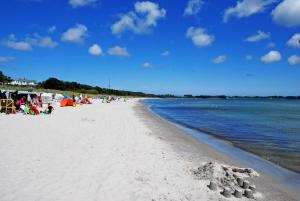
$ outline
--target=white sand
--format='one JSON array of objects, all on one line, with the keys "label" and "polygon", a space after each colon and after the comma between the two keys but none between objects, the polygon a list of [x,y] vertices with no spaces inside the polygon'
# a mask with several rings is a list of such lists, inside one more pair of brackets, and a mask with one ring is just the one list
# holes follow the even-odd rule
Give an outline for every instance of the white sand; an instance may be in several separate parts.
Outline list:
[{"label": "white sand", "polygon": [[[228,200],[218,193],[210,191],[207,187],[209,181],[196,179],[191,170],[195,165],[187,161],[166,142],[156,137],[145,123],[138,117],[133,108],[137,103],[136,101],[107,104],[96,103],[73,108],[57,108],[52,115],[29,116],[19,115],[0,115],[0,201],[98,201],[171,200]],[[246,198],[240,199],[231,198],[231,200],[247,200]]]}]

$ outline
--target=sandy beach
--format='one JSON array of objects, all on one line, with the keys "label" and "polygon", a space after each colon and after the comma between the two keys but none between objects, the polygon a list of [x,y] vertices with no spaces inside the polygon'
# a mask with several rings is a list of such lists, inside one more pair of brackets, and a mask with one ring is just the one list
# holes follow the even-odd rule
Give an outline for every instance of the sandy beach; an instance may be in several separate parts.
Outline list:
[{"label": "sandy beach", "polygon": [[[239,163],[222,153],[218,152],[173,126],[164,122],[147,110],[140,100],[136,99],[125,102],[114,102],[106,105],[96,101],[91,105],[65,108],[56,108],[52,115],[29,116],[20,114],[16,115],[0,115],[0,201],[94,201],[98,200],[115,201],[156,201],[160,200],[175,201],[186,201],[241,200],[255,200],[244,197],[240,198],[226,198],[220,193],[222,189],[218,187],[218,191],[211,191],[207,186],[213,178],[204,178],[210,175],[199,172],[205,163],[213,162],[221,167],[242,167]],[[300,197],[300,194],[275,183],[271,178],[258,172],[260,176],[245,178],[255,185],[258,191],[254,196],[256,200],[264,200],[293,201]]]}]

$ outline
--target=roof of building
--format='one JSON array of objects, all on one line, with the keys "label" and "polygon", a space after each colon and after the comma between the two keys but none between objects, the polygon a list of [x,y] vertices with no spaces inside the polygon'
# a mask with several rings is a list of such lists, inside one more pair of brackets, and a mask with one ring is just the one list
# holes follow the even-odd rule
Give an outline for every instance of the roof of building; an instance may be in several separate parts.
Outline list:
[{"label": "roof of building", "polygon": [[33,80],[29,80],[24,78],[22,79],[18,79],[13,81],[26,82],[32,82],[36,83],[37,82]]}]

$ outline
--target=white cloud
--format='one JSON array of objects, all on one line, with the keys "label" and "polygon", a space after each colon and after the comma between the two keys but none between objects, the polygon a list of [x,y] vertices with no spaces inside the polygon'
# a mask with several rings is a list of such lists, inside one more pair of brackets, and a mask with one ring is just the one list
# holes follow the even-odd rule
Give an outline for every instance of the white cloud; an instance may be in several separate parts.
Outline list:
[{"label": "white cloud", "polygon": [[219,64],[225,62],[226,60],[226,56],[225,55],[221,55],[219,56],[214,59],[213,60],[214,65],[215,64]]},{"label": "white cloud", "polygon": [[299,26],[300,24],[300,0],[285,0],[281,2],[272,12],[273,21],[278,24],[284,26],[288,27]]},{"label": "white cloud", "polygon": [[259,31],[258,29],[257,34],[250,36],[248,38],[247,37],[245,41],[250,42],[255,42],[270,38],[270,33],[266,33],[260,30]]},{"label": "white cloud", "polygon": [[2,41],[2,45],[3,45],[9,48],[22,51],[28,51],[32,50],[33,45],[34,46],[46,48],[53,48],[57,46],[58,44],[57,42],[53,41],[51,37],[47,36],[41,36],[37,34],[35,34],[32,36],[28,36],[22,41],[17,41],[17,40],[14,34],[12,34],[7,37],[9,38]]},{"label": "white cloud", "polygon": [[224,17],[223,15],[223,20],[225,23],[228,22],[231,17],[235,17],[240,18],[248,17],[254,14],[263,12],[269,5],[278,1],[279,0],[240,0],[242,1],[237,1],[237,3],[235,7],[231,7],[225,10]]},{"label": "white cloud", "polygon": [[281,60],[281,56],[280,52],[272,50],[273,51],[271,51],[265,55],[261,57],[261,61],[265,63],[271,63],[276,62]]},{"label": "white cloud", "polygon": [[249,61],[253,59],[253,56],[251,55],[246,55],[245,59]]},{"label": "white cloud", "polygon": [[52,26],[48,28],[47,32],[52,33],[56,31],[56,26]]},{"label": "white cloud", "polygon": [[57,46],[58,44],[57,42],[53,41],[51,37],[47,36],[44,37],[37,34],[35,34],[31,37],[27,37],[25,40],[30,44],[33,46],[36,46],[46,48],[53,48]]},{"label": "white cloud", "polygon": [[267,48],[273,48],[277,45],[275,43],[271,42],[270,42],[267,44]]},{"label": "white cloud", "polygon": [[21,51],[31,51],[32,49],[32,48],[31,44],[25,41],[17,41],[17,40],[14,34],[10,34],[8,38],[2,41],[2,42],[0,43],[8,48]]},{"label": "white cloud", "polygon": [[167,57],[168,56],[170,56],[170,54],[171,54],[169,50],[167,50],[163,52],[162,51],[161,56]]},{"label": "white cloud", "polygon": [[188,16],[197,15],[199,12],[201,8],[204,3],[202,0],[189,0],[186,7],[184,11],[184,16]]},{"label": "white cloud", "polygon": [[127,48],[123,47],[125,48],[118,46],[114,46],[116,47],[113,47],[108,50],[108,54],[114,56],[125,57],[129,56],[129,54],[127,50]]},{"label": "white cloud", "polygon": [[93,5],[99,0],[69,0],[69,4],[74,8],[87,6],[92,5]]},{"label": "white cloud", "polygon": [[214,40],[214,36],[206,33],[205,29],[193,27],[189,27],[186,34],[186,37],[190,38],[192,41],[196,46],[203,47],[208,46],[212,44]]},{"label": "white cloud", "polygon": [[144,68],[151,68],[152,66],[150,63],[146,62],[142,65]]},{"label": "white cloud", "polygon": [[300,48],[300,34],[298,33],[295,34],[291,37],[287,43],[287,45],[293,47]]},{"label": "white cloud", "polygon": [[88,30],[86,26],[81,24],[78,24],[74,27],[70,28],[65,32],[62,34],[61,39],[63,41],[68,42],[79,43],[83,43],[85,38],[86,38],[88,34]]},{"label": "white cloud", "polygon": [[155,3],[148,1],[145,1],[141,2],[136,2],[134,5],[135,10],[128,13],[124,15],[121,15],[120,19],[111,26],[112,33],[117,35],[121,35],[122,33],[127,31],[131,31],[138,34],[147,33],[151,28],[156,26],[159,19],[164,18],[166,14],[166,10],[162,8],[160,9],[159,5]]},{"label": "white cloud", "polygon": [[293,55],[289,57],[288,60],[289,65],[293,66],[294,65],[300,64],[300,56],[296,55]]},{"label": "white cloud", "polygon": [[6,57],[8,56],[0,56],[0,63],[4,63],[9,62],[15,60],[15,58],[10,56]]},{"label": "white cloud", "polygon": [[93,44],[88,50],[91,55],[97,56],[102,55],[103,52],[101,47],[97,44]]}]

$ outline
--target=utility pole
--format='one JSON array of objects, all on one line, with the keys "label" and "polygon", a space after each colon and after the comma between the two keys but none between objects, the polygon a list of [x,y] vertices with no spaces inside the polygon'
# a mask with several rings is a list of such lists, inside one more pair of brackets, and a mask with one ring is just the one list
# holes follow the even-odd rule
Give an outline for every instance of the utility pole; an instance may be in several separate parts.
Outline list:
[{"label": "utility pole", "polygon": [[111,89],[111,85],[110,78],[109,79],[108,88]]}]

